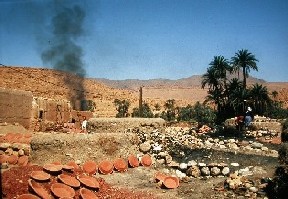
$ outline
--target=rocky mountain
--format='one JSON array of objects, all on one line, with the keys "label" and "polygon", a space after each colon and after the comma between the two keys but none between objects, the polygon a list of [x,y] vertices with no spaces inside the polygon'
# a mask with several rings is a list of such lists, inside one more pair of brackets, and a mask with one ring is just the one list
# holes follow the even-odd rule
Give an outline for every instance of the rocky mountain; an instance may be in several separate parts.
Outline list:
[{"label": "rocky mountain", "polygon": [[[125,99],[130,101],[130,113],[134,107],[138,107],[139,93],[140,86],[143,86],[143,100],[148,103],[153,110],[156,104],[159,104],[163,110],[164,103],[169,99],[174,99],[177,106],[185,106],[189,104],[193,104],[198,101],[203,102],[207,93],[207,89],[201,89],[201,76],[199,75],[189,77],[176,80],[163,79],[143,80],[132,79],[130,80],[119,80],[97,79],[82,78],[70,73],[49,69],[38,68],[18,67],[14,66],[12,67],[2,66],[0,69],[0,87],[3,88],[31,91],[35,97],[42,97],[56,99],[63,99],[72,101],[79,99],[86,99],[94,101],[96,105],[95,117],[114,117],[116,114],[116,109],[113,103],[115,99]],[[288,106],[288,82],[281,83],[273,82],[267,82],[263,80],[250,77],[247,84],[260,83],[267,87],[270,92],[274,91],[278,91],[278,100],[283,101],[285,106]]]},{"label": "rocky mountain", "polygon": [[[98,81],[104,83],[104,84],[114,88],[125,89],[134,90],[138,90],[142,85],[142,87],[155,88],[199,88],[201,87],[202,75],[193,75],[193,76],[186,78],[177,79],[177,80],[164,79],[158,78],[160,79],[141,80],[137,79],[117,80],[113,80],[102,78],[95,79]],[[264,80],[255,78],[250,76],[247,80],[248,84],[260,83],[261,84],[262,84],[267,82]],[[237,74],[231,74],[233,75],[229,75],[228,79],[237,78]],[[240,75],[240,78],[242,78],[242,75]]]}]

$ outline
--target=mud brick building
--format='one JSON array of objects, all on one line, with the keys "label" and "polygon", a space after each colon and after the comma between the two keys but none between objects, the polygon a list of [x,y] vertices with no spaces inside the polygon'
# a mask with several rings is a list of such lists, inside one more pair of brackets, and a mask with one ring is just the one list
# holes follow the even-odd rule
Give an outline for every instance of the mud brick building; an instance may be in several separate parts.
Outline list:
[{"label": "mud brick building", "polygon": [[5,122],[10,123],[18,123],[27,129],[35,131],[43,131],[56,129],[59,127],[63,126],[63,124],[69,122],[74,118],[76,123],[76,126],[79,127],[84,115],[88,119],[92,117],[92,112],[88,111],[76,111],[71,109],[70,101],[64,100],[57,100],[39,97],[34,97],[31,92],[27,91],[15,90],[0,88],[0,122],[3,123]]}]

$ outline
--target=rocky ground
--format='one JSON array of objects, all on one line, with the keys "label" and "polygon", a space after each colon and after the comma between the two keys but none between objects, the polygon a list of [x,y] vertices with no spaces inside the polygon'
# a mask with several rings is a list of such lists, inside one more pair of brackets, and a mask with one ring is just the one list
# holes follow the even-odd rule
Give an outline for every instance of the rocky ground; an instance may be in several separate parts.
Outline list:
[{"label": "rocky ground", "polygon": [[[148,167],[128,168],[126,172],[120,172],[114,171],[111,175],[94,174],[96,178],[101,179],[103,191],[96,192],[99,198],[180,198],[250,198],[268,198],[266,187],[273,177],[278,164],[279,137],[279,133],[267,130],[242,132],[238,134],[225,134],[219,135],[215,130],[208,127],[166,127],[164,133],[157,129],[149,130],[133,128],[126,131],[123,140],[112,140],[108,143],[102,143],[102,147],[110,153],[110,157],[107,152],[105,157],[113,159],[120,155],[107,146],[113,146],[120,150],[122,145],[126,147],[121,156],[126,160],[129,151],[141,159],[144,154],[150,154],[154,163]],[[74,148],[81,154],[89,140],[100,139],[98,134],[93,133],[78,135],[72,135],[56,132],[45,133],[37,132],[31,133],[21,131],[21,127],[13,125],[1,125],[0,147],[1,151],[2,198],[14,197],[18,194],[28,192],[27,178],[34,168],[33,164],[37,162],[41,170],[43,165],[33,155],[34,148],[23,148],[36,143],[41,140],[45,143],[50,143],[51,137],[45,140],[45,135],[53,135],[64,150],[65,146]],[[66,164],[69,159],[74,160],[81,168],[87,159],[71,154],[64,153],[64,156],[73,156],[66,159],[56,159],[63,156],[60,151],[58,153],[47,149],[46,153],[41,153],[42,158],[47,159],[46,163],[60,160],[62,164]],[[159,173],[168,176],[176,176],[180,181],[179,187],[172,189],[168,189],[154,177]],[[20,131],[27,136],[18,137],[9,143],[11,132]],[[21,164],[20,157],[29,156],[29,165]],[[23,192],[14,192],[11,196],[11,187],[17,187]],[[98,150],[93,153],[93,147],[88,146],[93,154],[89,158],[94,157]],[[12,156],[18,156],[18,162],[13,160]],[[134,135],[138,138],[132,139],[130,135]],[[98,164],[101,158],[97,160],[94,158]],[[4,156],[11,159],[5,160]],[[100,143],[91,142],[95,145]],[[25,141],[17,144],[21,140]],[[129,140],[130,145],[126,145]],[[82,141],[86,139],[87,143]]]}]

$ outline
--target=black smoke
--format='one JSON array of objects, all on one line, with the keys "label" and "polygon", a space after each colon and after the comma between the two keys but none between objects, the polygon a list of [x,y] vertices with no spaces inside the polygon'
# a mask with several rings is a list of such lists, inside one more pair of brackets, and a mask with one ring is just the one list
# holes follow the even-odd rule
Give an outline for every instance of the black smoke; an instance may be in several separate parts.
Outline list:
[{"label": "black smoke", "polygon": [[41,57],[44,63],[50,63],[54,69],[71,72],[80,76],[84,77],[86,73],[85,70],[83,60],[82,62],[83,52],[81,46],[76,43],[78,38],[81,37],[84,32],[83,28],[83,24],[85,16],[84,10],[80,6],[76,5],[71,8],[63,7],[59,10],[51,20],[52,24],[52,28],[51,32],[53,36],[48,42],[48,48],[42,53]]},{"label": "black smoke", "polygon": [[74,109],[79,110],[84,110],[81,106],[81,102],[85,101],[85,89],[83,83],[86,73],[83,61],[82,59],[84,54],[81,45],[77,44],[77,43],[84,33],[83,23],[86,15],[84,10],[78,5],[73,6],[69,4],[64,5],[60,5],[58,0],[54,12],[51,16],[51,27],[47,30],[50,36],[47,39],[47,45],[44,49],[41,55],[42,60],[44,64],[50,64],[54,69],[68,72],[78,76],[79,77],[72,76],[72,79],[69,75],[64,79],[65,83],[65,87],[69,90],[70,101]]}]

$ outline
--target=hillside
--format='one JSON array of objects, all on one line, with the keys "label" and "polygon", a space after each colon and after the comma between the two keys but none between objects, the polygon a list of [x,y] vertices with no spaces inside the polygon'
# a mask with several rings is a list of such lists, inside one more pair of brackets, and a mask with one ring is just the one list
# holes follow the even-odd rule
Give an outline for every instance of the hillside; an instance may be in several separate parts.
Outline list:
[{"label": "hillside", "polygon": [[129,99],[133,105],[138,103],[137,95],[134,91],[122,90],[111,88],[95,80],[84,79],[72,74],[49,69],[14,67],[0,67],[0,87],[5,88],[29,91],[31,91],[35,97],[43,97],[47,98],[72,100],[85,99],[93,100],[96,104],[96,116],[101,117],[106,116],[110,117],[115,116],[116,112],[113,102],[115,98],[122,99]]},{"label": "hillside", "polygon": [[[130,113],[134,107],[138,107],[139,89],[143,85],[143,100],[149,104],[152,110],[157,102],[162,108],[166,100],[171,99],[175,99],[177,106],[185,106],[188,104],[193,104],[198,101],[203,102],[207,93],[207,89],[201,89],[201,76],[194,76],[177,80],[162,79],[144,80],[120,80],[94,79],[83,78],[66,72],[49,69],[20,67],[0,67],[0,87],[5,88],[31,91],[35,97],[41,97],[57,99],[64,99],[72,101],[79,99],[86,99],[93,100],[96,105],[95,117],[114,117],[117,112],[113,103],[114,99],[127,99],[131,102]],[[273,82],[273,83],[251,77],[248,80],[248,85],[257,82],[262,84],[267,87],[270,92],[274,91],[278,91],[278,99],[285,102],[285,106],[288,107],[288,82],[281,83]]]},{"label": "hillside", "polygon": [[[187,78],[183,78],[175,80],[166,79],[162,79],[140,80],[136,79],[118,80],[112,80],[101,78],[95,79],[98,81],[104,83],[104,84],[114,88],[125,89],[134,90],[138,90],[140,86],[146,87],[149,88],[158,88],[156,89],[163,88],[199,88],[201,87],[202,75],[194,75],[192,76]],[[266,81],[252,77],[248,77],[250,78],[247,78],[247,83],[250,84],[259,83],[263,84],[267,82]],[[238,76],[234,74],[227,77],[230,79],[235,78]],[[242,78],[241,75],[240,78]]]}]

